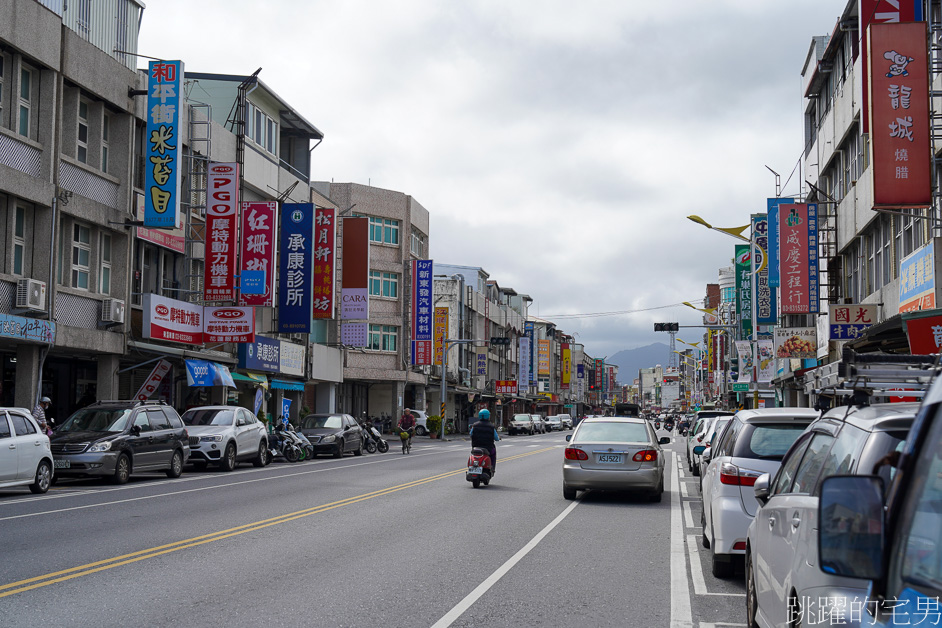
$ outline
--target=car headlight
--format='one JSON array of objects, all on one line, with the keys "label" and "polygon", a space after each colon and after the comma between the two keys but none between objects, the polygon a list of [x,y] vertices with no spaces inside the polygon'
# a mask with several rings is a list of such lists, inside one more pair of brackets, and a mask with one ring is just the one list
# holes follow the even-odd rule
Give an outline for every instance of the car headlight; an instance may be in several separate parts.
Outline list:
[{"label": "car headlight", "polygon": [[333,435],[329,435],[322,438],[320,442],[323,443],[331,443],[335,441],[337,436]]},{"label": "car headlight", "polygon": [[220,435],[205,435],[200,437],[200,442],[221,442],[224,438]]},{"label": "car headlight", "polygon": [[103,452],[111,450],[112,441],[105,441],[91,445],[86,452],[92,453]]}]

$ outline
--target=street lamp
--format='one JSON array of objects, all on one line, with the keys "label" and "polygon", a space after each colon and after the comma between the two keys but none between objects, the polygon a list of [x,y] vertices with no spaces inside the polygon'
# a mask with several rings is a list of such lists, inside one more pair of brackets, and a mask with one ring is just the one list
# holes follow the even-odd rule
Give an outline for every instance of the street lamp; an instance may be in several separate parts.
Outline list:
[{"label": "street lamp", "polygon": [[[720,232],[740,240],[748,242],[750,247],[751,282],[751,335],[750,342],[753,355],[755,356],[758,336],[757,305],[757,276],[766,266],[768,257],[766,252],[757,242],[757,233],[755,229],[751,229],[749,239],[745,238],[741,233],[750,227],[751,223],[742,227],[726,228],[715,227],[697,215],[689,215],[688,219],[709,229]],[[758,383],[753,376],[753,408],[758,408]],[[762,262],[760,267],[756,269],[756,249],[761,253]],[[753,364],[755,364],[755,360],[753,356]]]}]

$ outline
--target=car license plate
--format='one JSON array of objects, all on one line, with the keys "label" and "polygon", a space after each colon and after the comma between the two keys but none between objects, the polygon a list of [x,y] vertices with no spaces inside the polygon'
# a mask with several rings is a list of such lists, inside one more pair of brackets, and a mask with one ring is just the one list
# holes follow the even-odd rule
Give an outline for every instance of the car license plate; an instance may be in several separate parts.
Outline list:
[{"label": "car license plate", "polygon": [[475,475],[482,474],[483,472],[483,468],[479,467],[472,467],[468,469],[468,474]]},{"label": "car license plate", "polygon": [[622,454],[598,454],[598,463],[622,463]]},{"label": "car license plate", "polygon": [[70,468],[70,460],[56,459],[54,463],[55,468],[63,468],[67,469]]}]

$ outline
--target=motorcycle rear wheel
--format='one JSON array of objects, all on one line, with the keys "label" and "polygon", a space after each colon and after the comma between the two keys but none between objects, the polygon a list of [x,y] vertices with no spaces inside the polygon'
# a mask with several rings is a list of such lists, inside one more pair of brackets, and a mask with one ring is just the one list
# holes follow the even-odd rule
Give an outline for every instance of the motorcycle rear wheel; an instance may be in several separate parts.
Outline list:
[{"label": "motorcycle rear wheel", "polygon": [[473,488],[479,488],[481,483],[481,481],[476,479],[474,480],[472,480],[472,484]]}]

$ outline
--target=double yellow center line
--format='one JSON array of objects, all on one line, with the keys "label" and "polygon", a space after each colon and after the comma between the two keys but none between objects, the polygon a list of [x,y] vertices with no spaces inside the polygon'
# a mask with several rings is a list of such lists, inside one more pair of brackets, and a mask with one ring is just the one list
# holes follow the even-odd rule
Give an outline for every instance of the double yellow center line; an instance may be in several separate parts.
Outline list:
[{"label": "double yellow center line", "polygon": [[[19,581],[0,586],[0,598],[22,593],[39,588],[182,550],[221,540],[299,519],[426,484],[465,473],[466,469],[462,468],[365,494],[294,512],[228,529],[167,544]],[[555,449],[557,447],[549,447],[501,459],[502,463]]]}]

